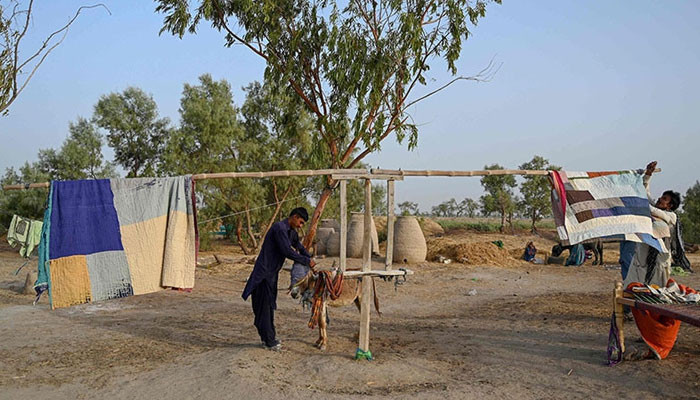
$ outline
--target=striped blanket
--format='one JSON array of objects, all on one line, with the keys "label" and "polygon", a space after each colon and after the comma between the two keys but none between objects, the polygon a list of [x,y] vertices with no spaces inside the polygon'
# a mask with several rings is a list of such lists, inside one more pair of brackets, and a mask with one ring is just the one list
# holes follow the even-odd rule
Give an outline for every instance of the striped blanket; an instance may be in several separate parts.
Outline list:
[{"label": "striped blanket", "polygon": [[110,179],[51,182],[48,204],[45,214],[39,253],[39,275],[36,285],[37,291],[47,287],[52,308],[64,307],[89,302],[149,293],[168,287],[177,288],[193,288],[198,242],[193,182],[189,176],[167,178]]},{"label": "striped blanket", "polygon": [[624,240],[645,243],[662,252],[667,252],[663,242],[657,239],[654,231],[649,203],[642,173],[634,171],[580,172],[551,171],[549,177],[553,187],[551,199],[554,218],[561,241],[565,244],[575,244],[598,239],[609,241],[620,241]]}]

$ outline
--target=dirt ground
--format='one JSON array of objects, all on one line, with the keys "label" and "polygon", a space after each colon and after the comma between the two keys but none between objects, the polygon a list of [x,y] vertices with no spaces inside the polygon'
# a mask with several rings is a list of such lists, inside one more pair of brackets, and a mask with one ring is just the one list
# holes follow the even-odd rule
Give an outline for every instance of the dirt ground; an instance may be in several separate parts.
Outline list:
[{"label": "dirt ground", "polygon": [[[0,244],[0,399],[39,398],[47,395],[54,399],[131,398],[353,398],[357,397],[466,399],[497,398],[537,399],[558,398],[670,398],[679,399],[700,398],[700,336],[696,328],[683,323],[673,353],[664,361],[625,362],[612,368],[604,365],[611,310],[611,291],[621,272],[612,265],[572,267],[528,264],[514,259],[510,265],[500,267],[429,263],[408,266],[416,273],[395,290],[393,282],[376,281],[383,317],[372,314],[370,345],[375,361],[353,361],[360,316],[354,307],[330,310],[329,349],[323,353],[312,346],[318,334],[307,327],[308,313],[285,293],[289,274],[282,272],[276,324],[285,349],[279,354],[262,349],[255,331],[250,303],[239,298],[252,265],[232,263],[197,269],[195,290],[191,293],[168,291],[50,311],[46,299],[32,307],[33,296],[17,294],[24,281],[24,272],[13,275],[21,260],[15,252]],[[551,248],[551,240],[528,235],[477,234],[461,231],[446,236],[465,243],[501,240],[514,255],[531,239],[541,249]],[[700,288],[700,274],[678,277],[677,281]],[[627,345],[633,345],[639,334],[633,323],[626,326]],[[606,245],[605,262],[613,265],[618,256],[614,245]],[[693,254],[691,260],[700,271],[700,255]],[[330,264],[333,259],[323,259],[321,265]],[[375,268],[383,264],[378,257]]]}]

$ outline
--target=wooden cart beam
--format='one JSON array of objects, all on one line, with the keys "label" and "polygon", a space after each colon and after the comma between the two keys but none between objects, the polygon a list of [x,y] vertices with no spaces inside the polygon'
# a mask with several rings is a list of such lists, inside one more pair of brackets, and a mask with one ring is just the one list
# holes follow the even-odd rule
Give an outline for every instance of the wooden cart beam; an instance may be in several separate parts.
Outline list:
[{"label": "wooden cart beam", "polygon": [[343,180],[340,183],[340,246],[339,257],[340,269],[343,273],[346,269],[347,259],[347,181]]},{"label": "wooden cart beam", "polygon": [[[371,360],[372,356],[369,350],[370,314],[372,291],[372,281],[369,277],[362,280],[361,297],[361,308],[358,351],[356,353],[356,358],[361,358]],[[367,272],[371,271],[372,239],[371,230],[372,224],[371,179],[365,179],[365,201],[363,251],[363,259],[362,272]]]},{"label": "wooden cart beam", "polygon": [[394,228],[395,215],[394,204],[394,198],[395,182],[393,179],[387,181],[387,238],[386,245],[385,268],[386,271],[392,270],[393,254]]},{"label": "wooden cart beam", "polygon": [[622,282],[616,282],[615,287],[613,293],[613,304],[615,317],[615,321],[618,329],[620,344],[620,348],[624,355],[625,349],[624,324],[624,320],[623,301],[624,300],[623,295]]}]

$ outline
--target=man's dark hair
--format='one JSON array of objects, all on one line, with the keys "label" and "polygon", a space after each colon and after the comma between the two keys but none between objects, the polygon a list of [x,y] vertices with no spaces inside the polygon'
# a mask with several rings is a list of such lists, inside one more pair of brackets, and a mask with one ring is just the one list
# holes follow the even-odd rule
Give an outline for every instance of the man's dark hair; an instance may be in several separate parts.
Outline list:
[{"label": "man's dark hair", "polygon": [[681,197],[680,193],[672,191],[673,190],[668,190],[663,193],[663,196],[667,195],[671,198],[670,204],[671,210],[674,211],[680,206],[681,202]]},{"label": "man's dark hair", "polygon": [[301,217],[304,221],[308,221],[308,214],[307,210],[303,207],[299,207],[292,210],[289,216],[291,217],[295,215]]}]

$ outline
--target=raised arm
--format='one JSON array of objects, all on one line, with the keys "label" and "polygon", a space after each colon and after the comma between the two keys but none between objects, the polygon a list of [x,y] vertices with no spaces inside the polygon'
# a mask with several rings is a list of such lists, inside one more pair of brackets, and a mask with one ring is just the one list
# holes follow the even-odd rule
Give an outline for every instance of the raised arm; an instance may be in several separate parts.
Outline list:
[{"label": "raised arm", "polygon": [[649,186],[652,175],[655,170],[657,165],[657,161],[651,161],[646,167],[645,173],[643,177],[643,183],[647,193],[648,200],[652,206],[656,204],[655,200],[651,194]]}]

